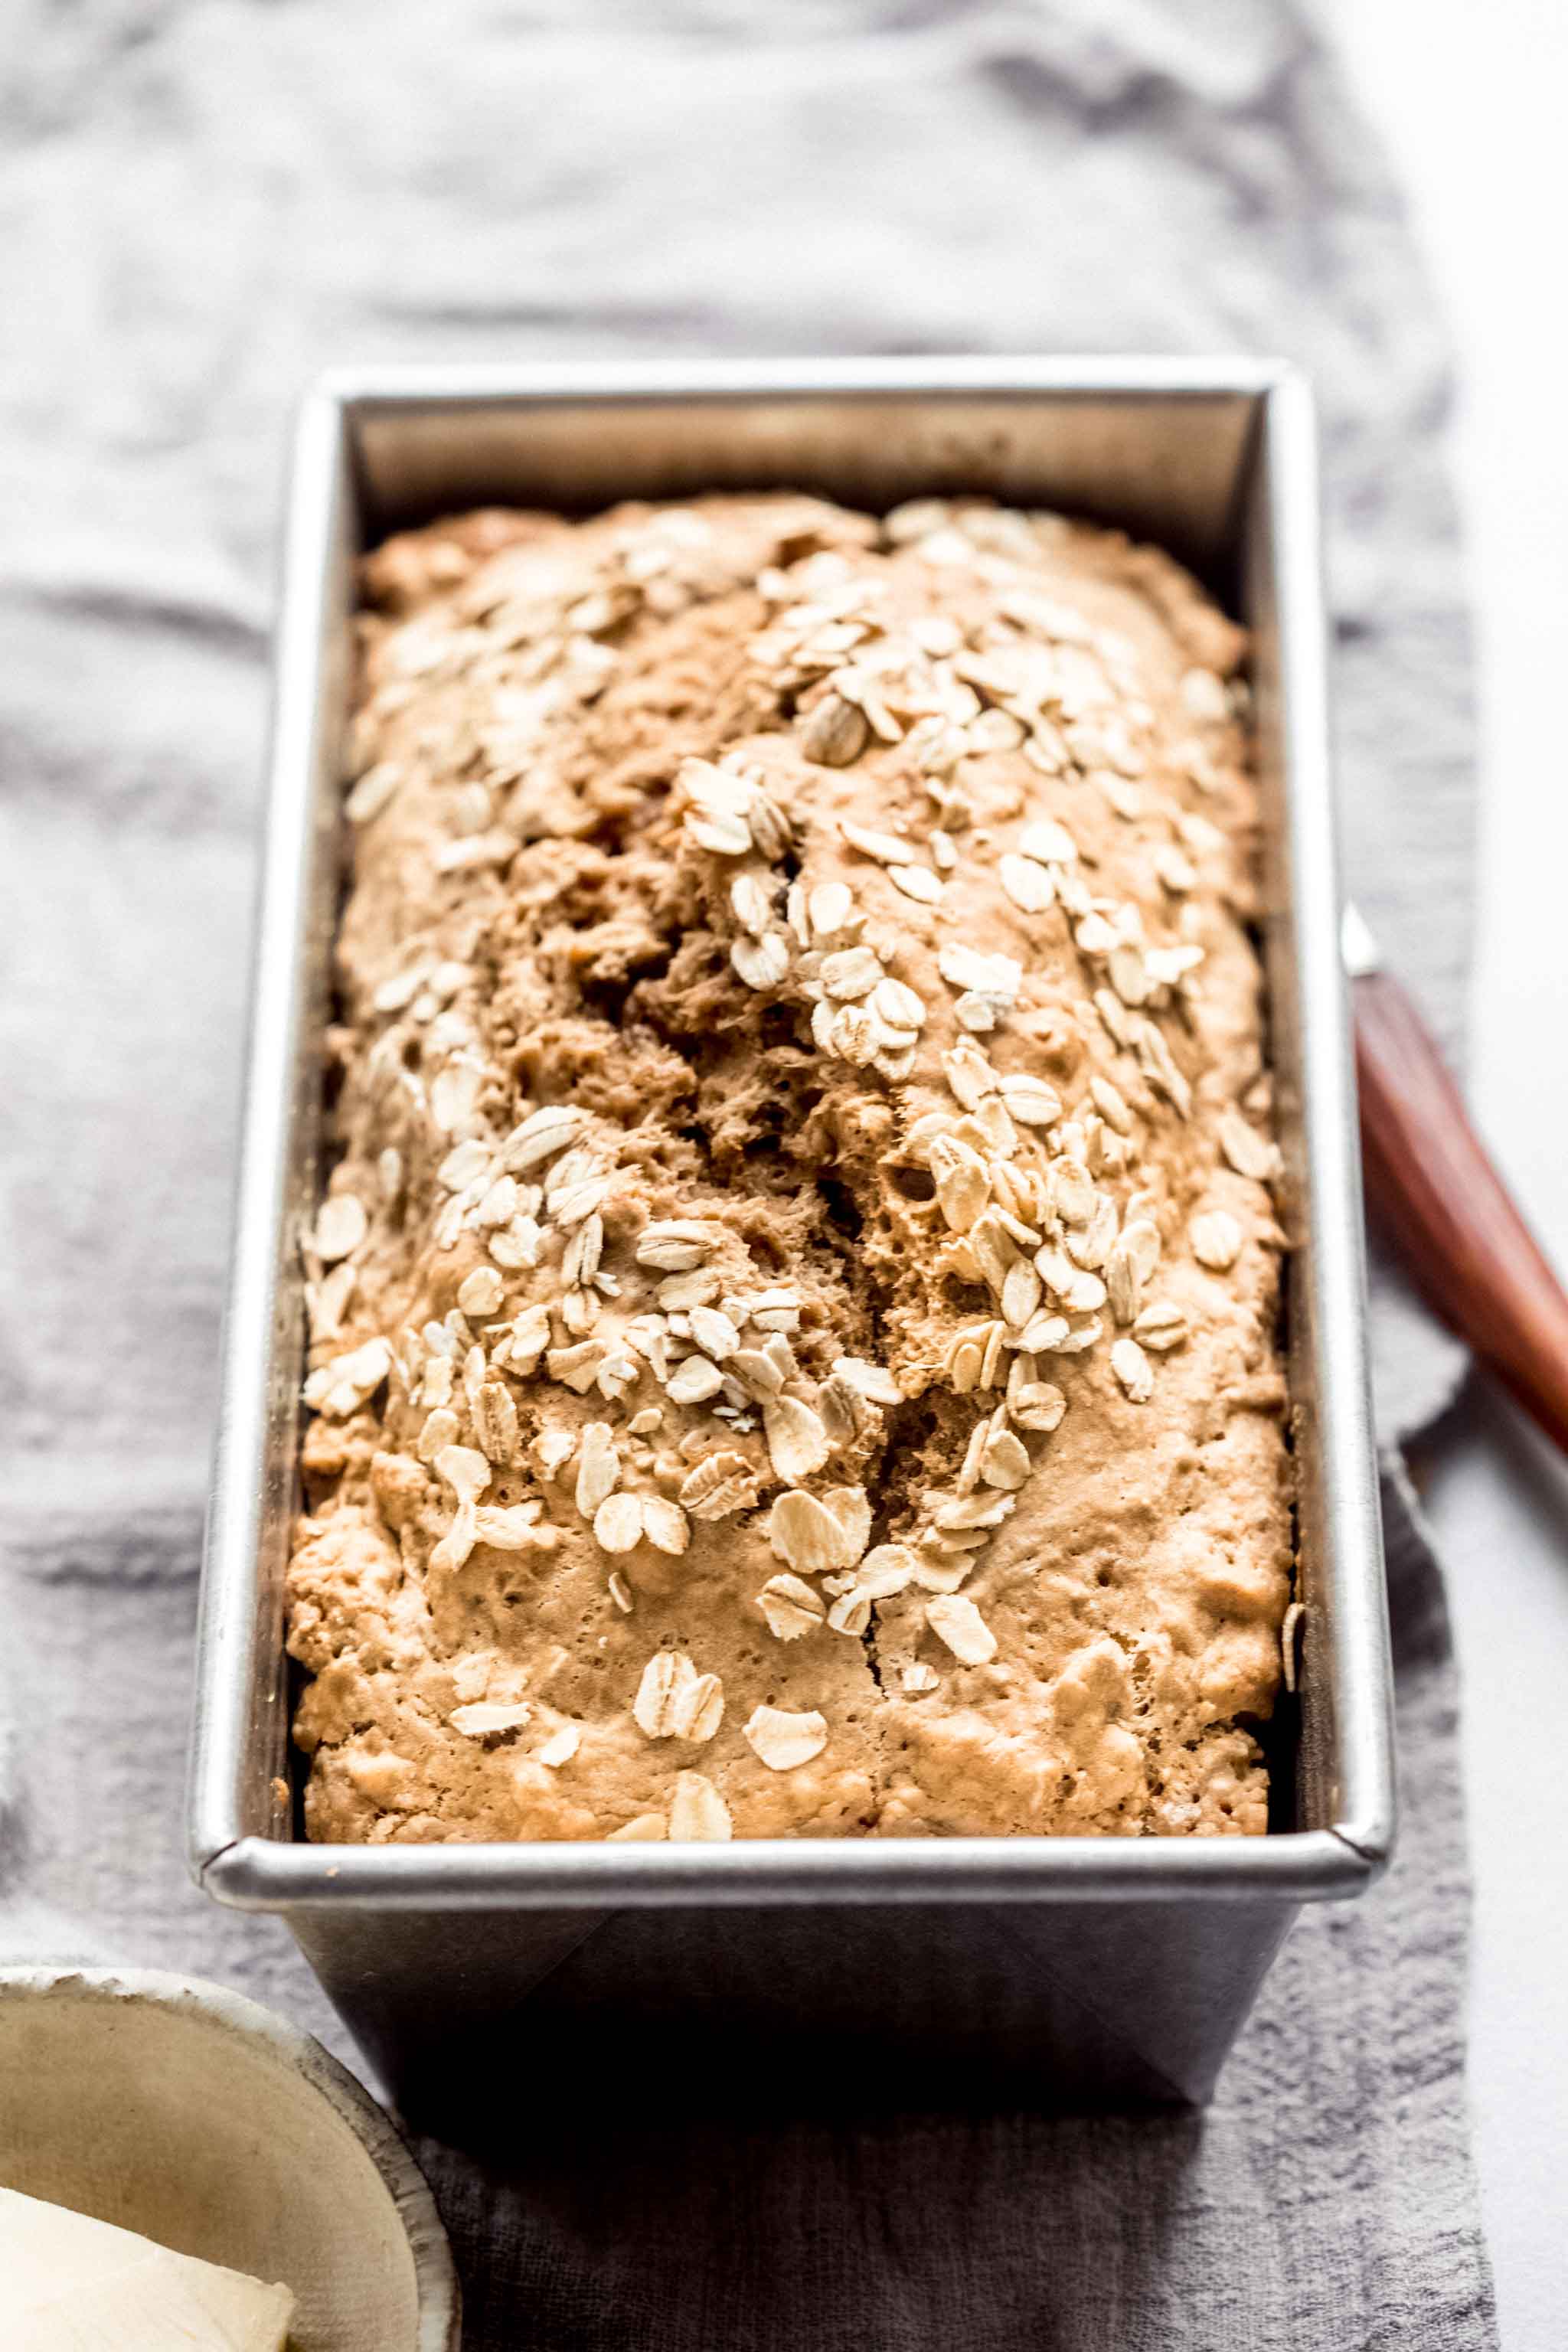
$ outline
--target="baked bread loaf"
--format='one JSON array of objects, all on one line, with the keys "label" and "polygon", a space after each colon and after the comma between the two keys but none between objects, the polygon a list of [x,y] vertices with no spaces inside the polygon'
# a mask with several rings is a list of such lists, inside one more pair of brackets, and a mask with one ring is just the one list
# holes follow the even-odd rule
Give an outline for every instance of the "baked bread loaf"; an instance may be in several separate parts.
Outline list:
[{"label": "baked bread loaf", "polygon": [[331,1179],[305,1241],[311,1331],[300,1517],[289,1578],[289,1648],[311,1675],[297,1713],[312,1837],[363,1841],[1264,1831],[1268,1785],[1255,1728],[1273,1706],[1293,1560],[1270,1119],[1253,921],[1257,843],[1241,634],[1165,555],[1054,516],[921,501],[879,521],[801,495],[626,506],[591,520],[487,510],[392,540],[367,559],[329,1097]]}]

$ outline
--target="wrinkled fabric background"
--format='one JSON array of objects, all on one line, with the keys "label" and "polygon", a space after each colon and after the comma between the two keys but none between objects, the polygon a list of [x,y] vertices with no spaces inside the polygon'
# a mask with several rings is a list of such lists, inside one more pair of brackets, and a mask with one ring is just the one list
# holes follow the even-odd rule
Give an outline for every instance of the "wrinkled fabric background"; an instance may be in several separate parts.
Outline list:
[{"label": "wrinkled fabric background", "polygon": [[[280,473],[290,403],[322,365],[364,359],[1039,349],[1282,352],[1312,370],[1322,406],[1344,850],[1352,891],[1457,1053],[1468,947],[1471,803],[1468,643],[1442,446],[1447,359],[1384,166],[1351,107],[1306,0],[797,0],[783,10],[731,0],[14,0],[0,66],[0,734],[5,917],[0,941],[0,1166],[9,1276],[0,1296],[0,1955],[160,1964],[228,1979],[346,2045],[281,1928],[212,1908],[183,1879],[179,1814],[200,1530],[227,1236]],[[1006,2120],[744,2137],[551,2129],[505,2180],[426,2147],[468,2273],[471,2344],[635,2347],[1018,2345],[1228,2352],[1266,2343],[1468,2352],[1495,2341],[1465,2132],[1460,2006],[1468,1902],[1457,1780],[1453,1671],[1436,1567],[1397,1494],[1388,1493],[1405,1811],[1401,1861],[1367,1901],[1302,1919],[1206,2116],[1156,2122]],[[1460,1360],[1375,1257],[1373,1332],[1384,1435],[1419,1426],[1450,1393]]]}]

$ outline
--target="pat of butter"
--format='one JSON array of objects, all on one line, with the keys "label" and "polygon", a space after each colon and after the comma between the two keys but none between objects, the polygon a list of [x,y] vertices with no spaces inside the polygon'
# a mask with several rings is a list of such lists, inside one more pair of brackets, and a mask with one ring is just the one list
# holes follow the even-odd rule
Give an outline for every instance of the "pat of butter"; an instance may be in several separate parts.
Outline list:
[{"label": "pat of butter", "polygon": [[7,2352],[283,2352],[295,2305],[289,2290],[174,2252],[136,2234],[63,2208],[0,2188],[0,2343]]}]

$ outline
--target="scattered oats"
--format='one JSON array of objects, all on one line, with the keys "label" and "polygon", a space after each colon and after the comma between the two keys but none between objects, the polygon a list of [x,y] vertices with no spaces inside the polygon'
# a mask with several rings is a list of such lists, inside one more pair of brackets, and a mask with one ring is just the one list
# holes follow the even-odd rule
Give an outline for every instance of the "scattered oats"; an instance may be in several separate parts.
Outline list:
[{"label": "scattered oats", "polygon": [[572,1760],[578,1752],[581,1742],[581,1728],[574,1722],[561,1725],[534,1752],[534,1760],[552,1769],[559,1769]]},{"label": "scattered oats", "polygon": [[435,1458],[435,1466],[442,1478],[462,1500],[473,1501],[491,1481],[491,1464],[476,1449],[456,1444],[442,1449]]},{"label": "scattered oats", "polygon": [[1085,1353],[1096,1345],[1103,1335],[1103,1328],[1098,1318],[1090,1318],[1088,1321],[1071,1329],[1066,1338],[1057,1341],[1053,1352],[1063,1354]]},{"label": "scattered oats", "polygon": [[1077,923],[1074,929],[1074,938],[1080,951],[1087,957],[1099,959],[1110,956],[1120,944],[1117,934],[1107,920],[1098,913],[1090,913]]},{"label": "scattered oats", "polygon": [[1227,1111],[1221,1119],[1219,1130],[1220,1144],[1226,1160],[1237,1174],[1267,1183],[1279,1174],[1279,1160],[1276,1146],[1235,1110]]},{"label": "scattered oats", "polygon": [[820,981],[828,996],[838,1002],[863,999],[884,982],[881,962],[870,949],[858,946],[829,953],[824,957],[819,972]]},{"label": "scattered oats", "polygon": [[1002,1524],[1016,1507],[1013,1494],[1004,1491],[986,1495],[957,1496],[929,1495],[926,1501],[935,1508],[935,1528],[942,1532],[963,1532],[978,1528],[992,1528]]},{"label": "scattered oats", "polygon": [[827,1623],[833,1631],[859,1638],[868,1630],[872,1607],[879,1601],[894,1596],[905,1589],[916,1573],[916,1556],[905,1544],[892,1543],[880,1546],[868,1555],[828,1612]]},{"label": "scattered oats", "polygon": [[1031,861],[1043,866],[1062,866],[1073,863],[1078,857],[1077,845],[1068,830],[1054,821],[1045,820],[1031,824],[1022,832],[1017,845],[1019,853]]},{"label": "scattered oats", "polygon": [[820,1712],[784,1710],[763,1705],[757,1706],[742,1728],[744,1736],[763,1765],[776,1771],[791,1770],[810,1761],[826,1748],[829,1730]]},{"label": "scattered oats", "polygon": [[1226,1211],[1216,1210],[1196,1214],[1189,1224],[1189,1235],[1194,1255],[1203,1265],[1217,1271],[1226,1270],[1234,1264],[1243,1245],[1245,1235],[1239,1222]]},{"label": "scattered oats", "polygon": [[1198,944],[1189,943],[1149,949],[1145,957],[1145,966],[1151,980],[1162,987],[1183,988],[1188,977],[1205,960],[1205,951]]},{"label": "scattered oats", "polygon": [[498,1154],[504,1171],[519,1176],[561,1153],[581,1132],[585,1122],[582,1112],[566,1106],[548,1106],[532,1112],[509,1135]]},{"label": "scattered oats", "polygon": [[1062,1108],[1060,1098],[1044,1080],[1028,1072],[1005,1076],[1000,1082],[1000,1098],[1010,1117],[1026,1127],[1042,1128],[1054,1124],[1060,1116]]},{"label": "scattered oats", "polygon": [[340,1333],[347,1308],[358,1279],[356,1269],[345,1261],[335,1265],[318,1282],[305,1286],[310,1339],[314,1342],[336,1337]]},{"label": "scattered oats", "polygon": [[458,1507],[450,1527],[430,1554],[430,1568],[441,1575],[460,1569],[470,1554],[478,1536],[477,1498],[491,1477],[490,1465],[482,1453],[458,1444],[443,1447],[435,1458],[434,1467],[458,1496]]},{"label": "scattered oats", "polygon": [[533,1440],[530,1452],[542,1479],[547,1484],[553,1483],[561,1471],[575,1453],[577,1441],[573,1432],[560,1427],[545,1426]]},{"label": "scattered oats", "polygon": [[842,1005],[833,1016],[828,1034],[827,1049],[857,1067],[869,1066],[880,1048],[880,1026],[864,1007],[851,1003]]},{"label": "scattered oats", "polygon": [[1140,1279],[1146,1282],[1152,1278],[1158,1266],[1162,1252],[1162,1244],[1158,1226],[1149,1218],[1131,1213],[1131,1209],[1120,1238],[1131,1255]]},{"label": "scattered oats", "polygon": [[475,1212],[475,1223],[482,1230],[489,1231],[509,1225],[517,1213],[520,1194],[516,1180],[509,1175],[502,1175],[488,1186]]},{"label": "scattered oats", "polygon": [[689,1656],[681,1652],[659,1650],[651,1656],[645,1666],[632,1706],[633,1720],[649,1739],[674,1736],[679,1702],[701,1679]]},{"label": "scattered oats", "polygon": [[1025,740],[1025,729],[1013,714],[992,707],[969,723],[966,732],[969,749],[975,753],[1005,751],[1017,749]]},{"label": "scattered oats", "polygon": [[1089,1087],[1091,1097],[1105,1121],[1120,1135],[1125,1137],[1132,1132],[1132,1115],[1123,1097],[1110,1080],[1098,1075],[1090,1078]]},{"label": "scattered oats", "polygon": [[917,1661],[902,1668],[900,1674],[901,1686],[906,1696],[913,1697],[926,1695],[939,1686],[939,1677],[934,1669],[925,1663]]},{"label": "scattered oats", "polygon": [[1283,1682],[1287,1692],[1293,1695],[1298,1688],[1300,1636],[1305,1615],[1304,1605],[1299,1601],[1292,1601],[1286,1610],[1280,1627],[1280,1644]]},{"label": "scattered oats", "polygon": [[830,1451],[825,1426],[816,1410],[795,1398],[783,1396],[763,1402],[763,1411],[765,1439],[775,1475],[787,1484],[797,1485],[826,1465]]},{"label": "scattered oats", "polygon": [[731,1318],[718,1308],[700,1305],[692,1307],[689,1314],[691,1335],[707,1356],[720,1362],[734,1353],[740,1343],[740,1334]]},{"label": "scattered oats", "polygon": [[481,1065],[465,1056],[449,1062],[437,1073],[430,1088],[430,1109],[437,1128],[445,1133],[455,1133],[474,1116],[479,1089],[486,1074]]},{"label": "scattered oats", "polygon": [[769,1333],[787,1333],[798,1330],[800,1307],[799,1294],[786,1287],[773,1287],[758,1294],[742,1304],[739,1313],[732,1313],[736,1322],[744,1320]]},{"label": "scattered oats", "polygon": [[627,1424],[628,1434],[640,1437],[649,1435],[658,1430],[662,1425],[663,1416],[661,1409],[656,1406],[642,1409],[631,1418]]},{"label": "scattered oats", "polygon": [[851,820],[840,818],[838,830],[847,845],[878,863],[894,866],[906,865],[910,858],[910,843],[897,836],[862,826]]},{"label": "scattered oats", "polygon": [[600,1267],[604,1240],[603,1219],[595,1213],[589,1216],[574,1233],[563,1257],[562,1272],[563,1280],[570,1286],[586,1285],[593,1282]]},{"label": "scattered oats", "polygon": [[748,856],[753,845],[750,824],[745,816],[704,806],[694,806],[687,811],[684,822],[686,834],[694,845],[715,855],[735,856]]},{"label": "scattered oats", "polygon": [[1208,819],[1194,812],[1182,812],[1175,818],[1176,828],[1188,849],[1200,856],[1219,853],[1226,845],[1226,836]]},{"label": "scattered oats", "polygon": [[837,768],[851,764],[862,754],[869,739],[870,728],[863,711],[831,690],[808,714],[799,734],[804,755],[816,763]]},{"label": "scattered oats", "polygon": [[521,1728],[531,1721],[532,1710],[530,1706],[522,1702],[510,1704],[476,1702],[453,1708],[448,1718],[454,1728],[465,1736],[476,1739]]},{"label": "scattered oats", "polygon": [[910,864],[888,867],[889,878],[903,895],[919,903],[932,905],[940,903],[944,896],[944,886],[940,877],[927,866]]},{"label": "scattered oats", "polygon": [[338,1356],[308,1376],[303,1391],[305,1403],[331,1418],[348,1418],[364,1403],[390,1373],[394,1356],[389,1343],[379,1336],[363,1343],[360,1348]]},{"label": "scattered oats", "polygon": [[958,866],[958,853],[956,845],[948,833],[939,832],[931,836],[930,845],[932,861],[940,872],[950,873]]},{"label": "scattered oats", "polygon": [[490,1235],[488,1245],[491,1256],[507,1270],[531,1269],[538,1265],[542,1239],[542,1230],[533,1216],[519,1213],[504,1229]]},{"label": "scattered oats", "polygon": [[476,1433],[486,1454],[492,1463],[508,1464],[516,1459],[519,1443],[519,1427],[516,1409],[509,1391],[500,1381],[488,1380],[480,1385],[471,1405]]},{"label": "scattered oats", "polygon": [[518,1552],[526,1549],[552,1550],[558,1538],[558,1530],[540,1519],[542,1507],[536,1500],[507,1507],[479,1507],[476,1514],[476,1541],[503,1552]]},{"label": "scattered oats", "polygon": [[882,1406],[895,1405],[902,1401],[902,1394],[893,1375],[886,1367],[860,1359],[846,1356],[837,1359],[833,1367],[833,1374],[848,1381],[864,1399],[872,1403]]},{"label": "scattered oats", "polygon": [[1166,889],[1178,896],[1190,892],[1196,887],[1197,877],[1194,867],[1183,852],[1172,844],[1156,848],[1152,862],[1158,877]]},{"label": "scattered oats", "polygon": [[1005,1428],[993,1431],[984,1443],[980,1462],[980,1476],[989,1487],[1016,1491],[1026,1483],[1030,1470],[1030,1459],[1026,1447],[1011,1431]]},{"label": "scattered oats", "polygon": [[689,1544],[689,1527],[685,1514],[678,1505],[659,1496],[644,1496],[641,1501],[643,1531],[656,1549],[674,1558],[684,1554]]},{"label": "scattered oats", "polygon": [[1191,716],[1200,720],[1219,724],[1230,716],[1229,701],[1223,680],[1214,671],[1195,667],[1184,674],[1180,684],[1181,698]]},{"label": "scattered oats", "polygon": [[1022,1351],[1031,1353],[1063,1351],[1070,1337],[1070,1326],[1065,1317],[1048,1312],[1036,1317],[1019,1334],[1016,1344]]},{"label": "scattered oats", "polygon": [[618,1611],[628,1615],[634,1611],[634,1599],[629,1586],[621,1571],[617,1570],[610,1572],[607,1580],[607,1586],[612,1601]]},{"label": "scattered oats", "polygon": [[668,1839],[673,1842],[728,1842],[732,1834],[731,1816],[720,1792],[706,1776],[693,1771],[681,1771],[676,1775],[668,1818]]},{"label": "scattered oats", "polygon": [[1056,888],[1051,874],[1045,866],[1024,856],[1009,853],[1001,857],[999,870],[1004,889],[1015,906],[1026,914],[1041,913],[1049,908],[1055,901]]},{"label": "scattered oats", "polygon": [[427,1464],[433,1463],[437,1455],[445,1446],[456,1443],[460,1433],[460,1424],[457,1414],[446,1407],[438,1407],[428,1412],[416,1442],[416,1451],[419,1459]]},{"label": "scattered oats", "polygon": [[1143,796],[1140,786],[1108,771],[1100,770],[1085,779],[1097,785],[1115,813],[1126,822],[1135,822],[1142,813]]},{"label": "scattered oats", "polygon": [[1167,1352],[1182,1345],[1187,1337],[1186,1319],[1181,1308],[1171,1302],[1152,1302],[1139,1313],[1132,1325],[1134,1337],[1147,1349]]},{"label": "scattered oats", "polygon": [[1142,1281],[1133,1253],[1129,1250],[1123,1235],[1113,1245],[1107,1260],[1106,1288],[1114,1318],[1119,1325],[1129,1325],[1134,1321],[1142,1303]]},{"label": "scattered oats", "polygon": [[730,898],[732,911],[745,931],[759,939],[768,932],[773,923],[773,894],[766,883],[755,873],[744,872],[735,877],[731,885]]},{"label": "scattered oats", "polygon": [[786,856],[793,845],[794,830],[787,813],[764,793],[758,792],[753,796],[749,814],[749,826],[752,841],[758,852],[772,863]]},{"label": "scattered oats", "polygon": [[791,1569],[809,1575],[852,1568],[865,1544],[855,1545],[837,1515],[813,1496],[796,1489],[776,1496],[770,1514],[768,1534],[773,1554]]},{"label": "scattered oats", "polygon": [[990,1198],[991,1181],[985,1160],[973,1148],[951,1135],[940,1135],[931,1140],[930,1169],[935,1182],[939,1207],[949,1230],[958,1233],[969,1233],[982,1215]]},{"label": "scattered oats", "polygon": [[725,1709],[721,1678],[710,1672],[679,1680],[673,1690],[669,1703],[668,1719],[672,1736],[697,1744],[706,1744],[717,1734]]},{"label": "scattered oats", "polygon": [[356,782],[344,801],[344,814],[354,826],[367,825],[386,807],[405,781],[405,771],[393,761],[382,761],[366,771]]},{"label": "scattered oats", "polygon": [[577,1509],[584,1517],[593,1518],[600,1506],[618,1486],[621,1472],[620,1462],[610,1424],[593,1421],[584,1427],[580,1443],[574,1499]]},{"label": "scattered oats", "polygon": [[668,1834],[665,1816],[650,1811],[636,1817],[605,1834],[605,1842],[664,1842]]},{"label": "scattered oats", "polygon": [[1124,1004],[1137,1008],[1146,1003],[1152,992],[1153,983],[1143,955],[1136,947],[1121,942],[1110,950],[1108,969],[1111,985]]},{"label": "scattered oats", "polygon": [[996,1654],[997,1642],[973,1601],[960,1593],[939,1595],[927,1602],[925,1612],[929,1627],[962,1664],[976,1665],[989,1662]]},{"label": "scattered oats", "polygon": [[755,1505],[758,1499],[757,1475],[747,1457],[737,1452],[721,1450],[706,1456],[689,1472],[679,1491],[679,1502],[693,1519],[712,1522]]},{"label": "scattered oats", "polygon": [[467,1316],[473,1318],[490,1317],[498,1311],[504,1297],[504,1286],[500,1275],[490,1265],[479,1265],[473,1269],[460,1286],[457,1294],[458,1306]]},{"label": "scattered oats", "polygon": [[1051,1382],[1025,1381],[1009,1402],[1010,1416],[1022,1427],[1037,1433],[1047,1433],[1058,1427],[1066,1412],[1065,1394]]},{"label": "scattered oats", "polygon": [[1068,1224],[1086,1224],[1094,1214],[1100,1197],[1089,1171],[1081,1160],[1065,1152],[1053,1162],[1052,1171],[1055,1202],[1058,1213]]},{"label": "scattered oats", "polygon": [[1133,1030],[1128,1013],[1113,992],[1105,987],[1094,991],[1092,1001],[1103,1024],[1115,1044],[1123,1048],[1132,1045]]},{"label": "scattered oats", "polygon": [[635,1255],[638,1265],[665,1272],[687,1272],[703,1265],[721,1241],[724,1229],[719,1225],[691,1219],[651,1223],[638,1238]]},{"label": "scattered oats", "polygon": [[[513,1370],[527,1378],[536,1371],[540,1358],[550,1343],[551,1328],[549,1311],[543,1305],[535,1305],[521,1311],[515,1320],[510,1339],[504,1342],[504,1361]],[[497,1345],[497,1360],[502,1360],[503,1347]]]},{"label": "scattered oats", "polygon": [[846,1551],[843,1565],[851,1567],[860,1559],[869,1539],[873,1517],[870,1502],[862,1487],[840,1486],[827,1491],[823,1499],[844,1531]]},{"label": "scattered oats", "polygon": [[342,1192],[329,1194],[320,1205],[310,1243],[318,1258],[329,1264],[350,1256],[363,1240],[368,1230],[368,1219],[363,1203],[353,1192]]},{"label": "scattered oats", "polygon": [[374,992],[372,1002],[375,1011],[395,1012],[404,1010],[420,992],[429,967],[426,961],[417,961],[401,972],[393,975],[380,983]]},{"label": "scattered oats", "polygon": [[571,1229],[594,1215],[603,1203],[611,1188],[613,1178],[607,1174],[599,1174],[563,1189],[552,1197],[551,1205],[555,1221],[562,1228]]},{"label": "scattered oats", "polygon": [[704,1266],[688,1272],[668,1276],[658,1286],[658,1307],[667,1313],[683,1312],[709,1303],[719,1296],[722,1285],[717,1270]]},{"label": "scattered oats", "polygon": [[926,1009],[923,1002],[914,990],[894,978],[880,978],[870,997],[870,1011],[890,1030],[897,1032],[919,1032],[926,1021]]},{"label": "scattered oats", "polygon": [[666,1384],[666,1391],[672,1402],[680,1404],[696,1404],[718,1394],[723,1384],[723,1377],[716,1366],[704,1356],[692,1356],[678,1366]]},{"label": "scattered oats", "polygon": [[1009,1267],[1003,1284],[1000,1301],[1003,1318],[1011,1329],[1021,1329],[1029,1324],[1041,1303],[1042,1286],[1039,1275],[1031,1262],[1020,1259]]},{"label": "scattered oats", "polygon": [[942,1055],[943,1068],[951,1089],[963,1108],[970,1111],[976,1110],[986,1097],[995,1091],[999,1084],[998,1076],[985,1054],[969,1037],[964,1037],[949,1052]]},{"label": "scattered oats", "polygon": [[976,992],[966,992],[958,998],[954,1008],[955,1015],[962,1027],[973,1034],[989,1034],[1012,1008],[1012,1001]]},{"label": "scattered oats", "polygon": [[956,989],[1016,999],[1022,979],[1022,967],[1016,960],[1003,954],[986,954],[956,941],[943,945],[939,956],[939,969],[949,984]]},{"label": "scattered oats", "polygon": [[602,1340],[589,1339],[565,1348],[549,1349],[546,1360],[549,1377],[584,1395],[594,1384],[609,1351]]},{"label": "scattered oats", "polygon": [[773,989],[786,977],[790,958],[787,938],[781,930],[771,930],[759,939],[744,936],[736,940],[731,947],[730,961],[737,975],[748,988],[759,992]]},{"label": "scattered oats", "polygon": [[812,935],[818,939],[836,936],[847,926],[853,908],[852,894],[847,885],[839,882],[829,882],[811,889],[807,904],[809,929]]},{"label": "scattered oats", "polygon": [[818,1594],[798,1576],[785,1572],[771,1578],[756,1595],[756,1602],[773,1635],[786,1643],[801,1638],[818,1629],[824,1622],[824,1604]]},{"label": "scattered oats", "polygon": [[1136,1403],[1146,1402],[1152,1395],[1153,1383],[1152,1370],[1142,1348],[1134,1339],[1120,1339],[1113,1343],[1110,1355],[1112,1370],[1130,1401]]}]

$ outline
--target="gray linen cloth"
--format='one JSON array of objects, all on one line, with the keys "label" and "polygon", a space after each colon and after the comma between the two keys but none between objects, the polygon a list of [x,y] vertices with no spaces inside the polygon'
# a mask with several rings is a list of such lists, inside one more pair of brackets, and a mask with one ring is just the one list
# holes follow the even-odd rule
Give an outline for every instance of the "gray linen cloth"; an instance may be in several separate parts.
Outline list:
[{"label": "gray linen cloth", "polygon": [[[1347,864],[1355,891],[1453,1048],[1460,1025],[1470,834],[1468,650],[1441,445],[1447,362],[1394,195],[1305,6],[1242,0],[802,0],[774,11],[732,0],[320,0],[284,10],[258,0],[18,0],[1,79],[0,494],[11,520],[0,559],[5,922],[0,946],[0,1097],[10,1272],[0,1306],[5,1434],[0,1633],[0,1952],[172,1966],[235,1981],[345,2045],[281,1927],[212,1908],[183,1879],[179,1817],[195,1586],[227,1231],[280,457],[289,404],[317,368],[341,360],[985,348],[1285,352],[1313,371],[1323,400]],[[1207,2116],[1152,2121],[1000,2119],[685,2137],[519,2116],[526,2155],[505,2179],[426,2147],[467,2273],[473,2347],[1006,2346],[1484,2348],[1495,2340],[1466,2135],[1460,2010],[1467,1918],[1451,1660],[1436,1564],[1395,1488],[1387,1490],[1405,1801],[1401,1860],[1363,1904],[1308,1914],[1290,1940]],[[1377,1260],[1373,1325],[1384,1435],[1418,1426],[1449,1394],[1460,1360]]]}]

